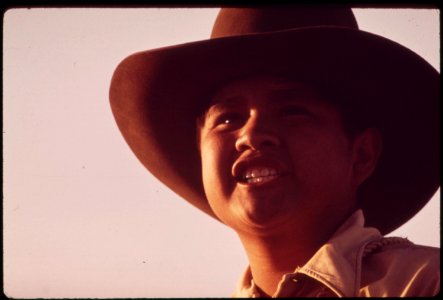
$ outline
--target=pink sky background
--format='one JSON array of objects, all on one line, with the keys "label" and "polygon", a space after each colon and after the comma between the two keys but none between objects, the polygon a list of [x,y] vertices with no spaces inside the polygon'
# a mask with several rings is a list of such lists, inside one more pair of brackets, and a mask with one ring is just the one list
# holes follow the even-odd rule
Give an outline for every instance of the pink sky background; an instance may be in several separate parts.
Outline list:
[{"label": "pink sky background", "polygon": [[[108,100],[109,83],[114,69],[121,60],[133,52],[208,38],[218,9],[13,9],[5,12],[3,28],[3,91],[4,149],[3,255],[4,294],[14,298],[124,297],[225,297],[230,295],[241,273],[247,266],[246,256],[235,234],[224,226],[200,212],[162,185],[139,163],[122,138],[112,116]],[[388,10],[354,9],[361,29],[393,39],[418,53],[439,71],[439,10]],[[440,200],[439,190],[425,208],[411,221],[390,235],[406,237],[417,243],[433,246],[440,246]]]}]

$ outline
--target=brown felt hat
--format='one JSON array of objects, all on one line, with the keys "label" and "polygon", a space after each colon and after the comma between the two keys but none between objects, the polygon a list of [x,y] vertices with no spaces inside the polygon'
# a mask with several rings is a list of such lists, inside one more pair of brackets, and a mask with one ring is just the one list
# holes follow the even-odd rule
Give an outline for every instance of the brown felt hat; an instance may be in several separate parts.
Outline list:
[{"label": "brown felt hat", "polygon": [[114,72],[110,89],[111,107],[119,128],[130,147],[145,167],[162,182],[193,205],[215,218],[205,196],[202,184],[201,165],[196,139],[196,119],[208,103],[211,95],[220,85],[235,78],[260,73],[282,73],[333,88],[356,108],[356,117],[370,120],[379,128],[383,141],[383,152],[376,170],[360,189],[359,202],[364,211],[368,226],[377,227],[384,235],[399,227],[415,215],[429,200],[439,187],[440,145],[439,116],[439,73],[422,58],[410,50],[388,39],[359,30],[351,8],[326,6],[320,7],[297,7],[228,8],[220,10],[210,39],[135,53],[122,61]]}]

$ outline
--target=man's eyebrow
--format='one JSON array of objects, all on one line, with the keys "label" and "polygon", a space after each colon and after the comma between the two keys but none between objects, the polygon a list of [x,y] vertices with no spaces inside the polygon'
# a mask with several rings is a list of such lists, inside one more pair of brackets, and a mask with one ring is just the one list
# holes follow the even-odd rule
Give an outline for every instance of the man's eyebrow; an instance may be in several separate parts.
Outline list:
[{"label": "man's eyebrow", "polygon": [[221,99],[216,99],[214,102],[214,99],[212,100],[210,105],[219,105],[217,104],[224,105],[236,105],[243,102],[245,100],[243,96],[239,95],[234,95],[232,96],[224,97]]},{"label": "man's eyebrow", "polygon": [[230,97],[224,98],[215,102],[211,102],[205,114],[208,115],[208,113],[223,109],[223,108],[236,107],[241,106],[244,102],[244,98],[240,96],[234,96]]},{"label": "man's eyebrow", "polygon": [[282,103],[286,102],[301,101],[306,100],[319,99],[319,95],[313,90],[302,87],[288,87],[280,89],[269,92],[268,98],[274,102],[274,103],[278,102],[282,102]]},{"label": "man's eyebrow", "polygon": [[201,124],[203,124],[208,120],[217,115],[217,112],[219,112],[227,108],[232,108],[240,106],[240,103],[243,103],[244,101],[243,97],[239,96],[231,96],[233,97],[222,98],[224,99],[214,101],[214,99],[212,99],[209,105],[203,113],[198,119]]}]

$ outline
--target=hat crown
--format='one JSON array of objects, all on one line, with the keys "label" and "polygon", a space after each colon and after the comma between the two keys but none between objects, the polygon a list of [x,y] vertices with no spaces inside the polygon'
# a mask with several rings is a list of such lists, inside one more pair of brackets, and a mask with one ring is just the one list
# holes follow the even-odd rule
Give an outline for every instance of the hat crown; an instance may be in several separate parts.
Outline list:
[{"label": "hat crown", "polygon": [[260,7],[238,8],[222,8],[219,13],[215,21],[210,38],[215,38],[266,32],[286,30],[308,27],[321,26],[335,26],[348,27],[354,29],[358,29],[358,24],[350,7],[306,6],[279,6],[277,7]]}]

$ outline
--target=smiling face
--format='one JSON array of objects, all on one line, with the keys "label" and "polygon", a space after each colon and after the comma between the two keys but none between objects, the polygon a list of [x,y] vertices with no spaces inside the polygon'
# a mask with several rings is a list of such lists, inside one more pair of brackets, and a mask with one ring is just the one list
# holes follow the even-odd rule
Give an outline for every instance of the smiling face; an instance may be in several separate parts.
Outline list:
[{"label": "smiling face", "polygon": [[199,132],[203,182],[206,195],[213,211],[223,222],[238,231],[253,231],[265,234],[274,230],[288,229],[325,221],[336,218],[340,220],[355,208],[355,192],[360,181],[353,172],[357,150],[344,131],[339,111],[324,100],[313,90],[303,84],[277,77],[252,77],[232,82],[224,86],[215,93],[209,108],[203,117],[203,121]]}]

